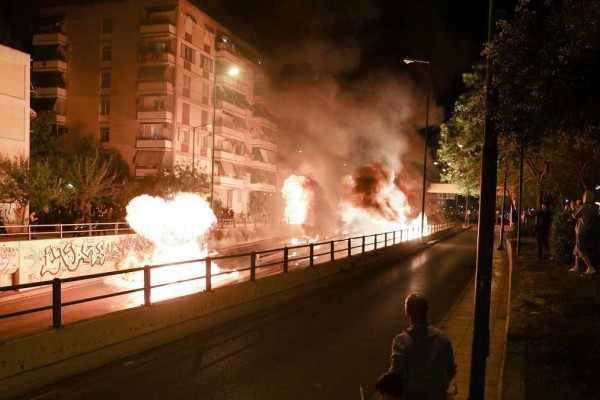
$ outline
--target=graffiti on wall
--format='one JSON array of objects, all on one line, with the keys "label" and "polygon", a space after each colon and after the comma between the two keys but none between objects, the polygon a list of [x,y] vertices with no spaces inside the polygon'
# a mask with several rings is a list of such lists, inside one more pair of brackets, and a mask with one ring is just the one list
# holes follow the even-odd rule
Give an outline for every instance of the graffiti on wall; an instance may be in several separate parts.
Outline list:
[{"label": "graffiti on wall", "polygon": [[124,268],[122,263],[133,255],[139,258],[144,254],[152,253],[153,247],[152,243],[138,235],[120,235],[115,236],[81,237],[65,239],[53,239],[21,242],[19,268],[19,283],[25,283],[49,280],[57,277],[64,278],[112,271]]},{"label": "graffiti on wall", "polygon": [[4,274],[7,273],[14,273],[18,268],[18,261],[19,250],[18,245],[13,243],[7,244],[0,244],[0,273]]},{"label": "graffiti on wall", "polygon": [[12,203],[0,203],[0,217],[3,221],[6,226],[13,225],[20,225],[24,224],[24,216],[26,207],[17,202]]}]

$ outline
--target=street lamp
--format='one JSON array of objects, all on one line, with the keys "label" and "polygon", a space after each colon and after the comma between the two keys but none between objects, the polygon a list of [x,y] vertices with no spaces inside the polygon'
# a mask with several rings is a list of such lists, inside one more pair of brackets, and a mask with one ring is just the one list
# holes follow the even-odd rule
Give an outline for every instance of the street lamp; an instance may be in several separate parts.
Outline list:
[{"label": "street lamp", "polygon": [[[215,137],[216,115],[216,110],[217,76],[217,64],[215,58],[215,63],[213,91],[213,112],[212,135],[211,162],[211,191],[210,208],[214,211],[214,183],[215,153]],[[239,75],[241,71],[237,66],[231,66],[227,69],[226,73],[231,76],[234,77]]]},{"label": "street lamp", "polygon": [[407,64],[416,63],[423,64],[427,64],[427,91],[426,114],[426,121],[425,138],[424,151],[423,174],[422,194],[421,213],[421,232],[420,243],[423,243],[424,229],[425,206],[426,186],[426,174],[427,162],[428,140],[428,120],[429,114],[430,82],[430,62],[426,61],[411,59],[402,59]]}]

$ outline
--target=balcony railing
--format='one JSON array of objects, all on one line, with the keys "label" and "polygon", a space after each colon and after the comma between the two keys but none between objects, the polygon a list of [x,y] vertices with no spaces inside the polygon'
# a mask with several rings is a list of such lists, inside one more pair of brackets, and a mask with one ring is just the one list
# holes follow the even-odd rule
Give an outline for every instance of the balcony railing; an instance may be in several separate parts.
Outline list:
[{"label": "balcony railing", "polygon": [[55,87],[36,87],[35,89],[35,93],[36,97],[66,97],[67,92],[65,88],[62,88],[57,86]]},{"label": "balcony railing", "polygon": [[48,239],[89,236],[128,234],[135,233],[126,222],[95,223],[61,224],[16,225],[6,225],[7,233],[0,233],[0,241],[23,240]]},{"label": "balcony railing", "polygon": [[160,139],[136,138],[136,148],[142,149],[144,148],[157,149],[172,150],[172,140],[164,138]]},{"label": "balcony railing", "polygon": [[145,20],[141,22],[140,27],[140,34],[146,36],[174,36],[176,33],[176,26],[169,20]]},{"label": "balcony railing", "polygon": [[168,110],[161,110],[149,109],[147,110],[139,110],[137,113],[137,119],[146,121],[167,122],[173,122],[173,113]]},{"label": "balcony railing", "polygon": [[174,53],[169,51],[165,52],[147,51],[141,51],[139,55],[139,60],[141,64],[147,64],[151,65],[153,64],[158,65],[171,64],[175,64],[175,57]]},{"label": "balcony railing", "polygon": [[172,82],[166,78],[156,78],[154,79],[146,77],[140,77],[138,81],[138,91],[143,92],[153,92],[158,94],[173,93],[174,86]]},{"label": "balcony railing", "polygon": [[231,161],[235,163],[243,164],[244,162],[244,156],[233,153],[223,150],[215,149],[215,160]]},{"label": "balcony railing", "polygon": [[33,33],[33,45],[36,46],[46,45],[63,44],[67,44],[67,36],[61,32],[42,32],[38,33]]},{"label": "balcony railing", "polygon": [[67,72],[67,64],[65,61],[58,59],[54,59],[56,60],[36,61],[33,62],[33,72]]}]

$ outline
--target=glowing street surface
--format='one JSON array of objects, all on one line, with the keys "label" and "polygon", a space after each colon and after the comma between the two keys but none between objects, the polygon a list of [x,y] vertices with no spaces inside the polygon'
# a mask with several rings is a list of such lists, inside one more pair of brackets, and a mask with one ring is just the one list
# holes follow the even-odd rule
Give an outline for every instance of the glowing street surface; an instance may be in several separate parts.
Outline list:
[{"label": "glowing street surface", "polygon": [[191,336],[166,346],[120,361],[39,391],[33,397],[37,399],[229,399],[359,399],[359,385],[363,385],[366,399],[371,392],[375,379],[388,368],[391,339],[407,325],[403,313],[403,301],[408,292],[419,291],[430,299],[430,320],[435,323],[446,313],[474,275],[476,232],[472,230],[431,246],[422,252],[393,264],[317,293]]}]

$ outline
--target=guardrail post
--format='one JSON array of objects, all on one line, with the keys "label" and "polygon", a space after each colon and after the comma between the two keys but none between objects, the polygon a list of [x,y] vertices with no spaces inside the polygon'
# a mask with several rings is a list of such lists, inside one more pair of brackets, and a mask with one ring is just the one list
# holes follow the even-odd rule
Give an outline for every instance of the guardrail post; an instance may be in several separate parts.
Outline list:
[{"label": "guardrail post", "polygon": [[143,270],[144,274],[144,305],[146,306],[150,306],[151,304],[151,270],[149,265],[145,265]]},{"label": "guardrail post", "polygon": [[54,278],[52,282],[52,308],[53,322],[52,326],[56,329],[61,328],[62,325],[61,320],[61,307],[62,303],[61,298],[61,282],[60,278]]},{"label": "guardrail post", "polygon": [[374,237],[374,248],[376,251],[378,246],[377,244],[378,238],[378,234],[375,234]]},{"label": "guardrail post", "polygon": [[206,278],[205,292],[209,292],[212,290],[211,279],[211,267],[212,261],[210,257],[207,257],[205,262],[206,268],[205,276]]},{"label": "guardrail post", "polygon": [[92,236],[92,224],[90,223],[88,223],[88,236]]},{"label": "guardrail post", "polygon": [[115,225],[115,235],[119,234],[118,233],[119,222],[116,222]]},{"label": "guardrail post", "polygon": [[365,253],[365,236],[362,236],[362,253]]},{"label": "guardrail post", "polygon": [[348,257],[351,257],[352,254],[351,253],[352,250],[351,241],[353,239],[349,238],[348,239],[347,249],[348,253]]},{"label": "guardrail post", "polygon": [[244,227],[247,227],[247,217],[244,217]]},{"label": "guardrail post", "polygon": [[311,243],[310,246],[310,261],[309,266],[312,267],[314,266],[314,243]]},{"label": "guardrail post", "polygon": [[388,245],[388,234],[386,231],[385,236],[385,243],[384,247],[387,247]]},{"label": "guardrail post", "polygon": [[393,245],[397,244],[396,243],[396,231],[393,231]]},{"label": "guardrail post", "polygon": [[283,262],[283,272],[286,273],[288,272],[288,263],[289,251],[288,247],[284,247]]},{"label": "guardrail post", "polygon": [[331,241],[330,244],[331,260],[332,261],[336,260],[335,259],[335,254],[334,241]]},{"label": "guardrail post", "polygon": [[256,279],[256,254],[255,252],[251,252],[250,275],[250,281],[255,281]]},{"label": "guardrail post", "polygon": [[59,224],[59,236],[62,240],[63,236],[63,225],[61,224]]}]

